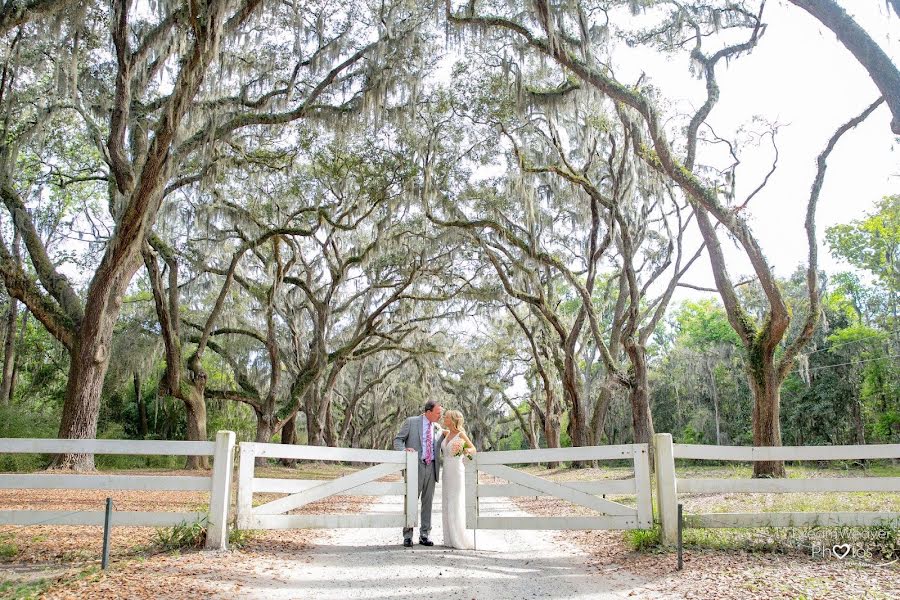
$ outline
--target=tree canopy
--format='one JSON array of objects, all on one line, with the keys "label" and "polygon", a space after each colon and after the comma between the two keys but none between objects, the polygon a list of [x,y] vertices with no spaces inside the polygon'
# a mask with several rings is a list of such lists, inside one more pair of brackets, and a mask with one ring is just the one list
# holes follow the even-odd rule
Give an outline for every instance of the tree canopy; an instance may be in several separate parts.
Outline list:
[{"label": "tree canopy", "polygon": [[[6,294],[0,411],[42,434],[85,439],[102,435],[203,439],[225,425],[256,441],[386,447],[395,424],[430,398],[464,410],[475,444],[488,449],[651,441],[653,431],[671,431],[680,440],[767,445],[898,439],[898,194],[876,199],[866,217],[826,228],[823,239],[852,270],[831,274],[822,269],[817,213],[843,146],[865,122],[898,133],[897,67],[870,32],[834,0],[796,1],[786,8],[829,29],[872,84],[853,111],[822,125],[823,138],[808,147],[808,194],[789,200],[805,209],[791,236],[806,248],[804,265],[786,264],[761,241],[756,206],[771,194],[770,179],[779,167],[781,125],[743,109],[739,126],[720,127],[730,81],[767,41],[771,10],[763,0],[518,2],[264,2],[256,0],[83,3],[39,0],[6,4],[0,14],[2,140],[0,152],[0,274]],[[662,64],[686,91],[679,97],[641,66]],[[57,456],[57,466],[90,470],[93,456]],[[783,475],[781,464],[756,463],[756,475]],[[205,458],[189,457],[188,467],[203,467]],[[701,272],[711,285],[691,284]]]}]

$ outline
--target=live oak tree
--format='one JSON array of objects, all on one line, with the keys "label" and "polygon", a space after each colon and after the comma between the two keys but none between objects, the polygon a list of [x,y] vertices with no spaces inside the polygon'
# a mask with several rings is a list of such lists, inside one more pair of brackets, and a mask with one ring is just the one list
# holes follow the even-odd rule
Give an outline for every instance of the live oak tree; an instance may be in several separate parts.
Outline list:
[{"label": "live oak tree", "polygon": [[[394,76],[379,77],[379,68],[396,47],[408,59],[415,50],[409,34],[415,27],[415,13],[400,4],[383,4],[369,11],[367,6],[265,5],[258,0],[155,4],[155,11],[140,11],[126,0],[119,0],[110,7],[101,3],[36,2],[4,13],[5,53],[2,87],[5,127],[0,156],[0,196],[23,238],[37,281],[16,265],[6,244],[0,244],[0,264],[6,285],[71,353],[69,384],[59,432],[60,437],[94,437],[103,378],[108,367],[111,337],[126,288],[143,261],[141,253],[164,198],[180,187],[200,182],[215,172],[216,146],[244,129],[284,124],[316,114],[332,115],[350,107],[365,107],[374,94],[378,107]],[[83,137],[94,145],[101,159],[88,171],[70,177],[107,195],[110,232],[82,299],[75,283],[59,271],[42,244],[27,209],[30,179],[16,168],[25,149],[35,149],[57,113],[79,120]],[[91,456],[62,456],[57,464],[77,468],[92,468]],[[60,34],[52,37],[38,34],[49,26]]]},{"label": "live oak tree", "polygon": [[[548,364],[556,369],[569,415],[570,436],[576,446],[596,443],[615,387],[628,387],[633,416],[634,439],[647,443],[652,435],[645,343],[664,313],[679,278],[700,253],[685,259],[681,239],[690,220],[689,209],[670,200],[671,192],[635,155],[630,119],[608,102],[580,91],[578,84],[541,75],[541,66],[533,67],[533,83],[522,83],[531,66],[526,61],[489,53],[479,71],[497,71],[483,78],[481,97],[461,99],[460,104],[472,107],[470,130],[485,122],[495,131],[483,134],[510,148],[506,177],[453,198],[443,218],[430,214],[435,222],[472,232],[473,243],[495,268],[506,293],[532,313],[547,335],[542,339],[555,339]],[[593,295],[604,260],[617,270],[606,282],[607,290],[615,288],[611,321],[600,323]],[[512,305],[509,309],[529,340],[550,408],[553,391],[523,313],[519,316]],[[573,313],[564,315],[555,288],[563,281],[575,296]],[[671,270],[660,297],[649,299],[648,289]],[[606,371],[595,391],[594,359]],[[453,159],[444,157],[433,162],[445,163]],[[581,374],[580,360],[589,364]]]},{"label": "live oak tree", "polygon": [[[761,3],[755,11],[740,5],[657,3],[672,8],[650,34],[636,37],[670,49],[690,48],[690,57],[706,81],[706,100],[687,122],[681,142],[677,148],[667,140],[672,128],[667,129],[652,88],[620,82],[598,57],[604,48],[595,42],[595,31],[609,31],[613,11],[589,12],[587,3],[574,3],[559,8],[538,0],[527,10],[509,12],[504,6],[488,13],[474,4],[455,10],[447,3],[448,19],[460,26],[492,31],[518,41],[532,51],[553,60],[584,84],[635,112],[640,125],[635,146],[646,163],[671,180],[692,203],[709,255],[717,286],[730,320],[748,353],[748,373],[754,400],[754,444],[762,446],[780,445],[779,391],[794,359],[812,335],[819,314],[815,230],[815,207],[824,177],[826,159],[840,135],[865,118],[877,107],[878,101],[836,132],[819,158],[817,175],[809,197],[806,226],[810,254],[808,268],[809,310],[798,336],[781,349],[791,319],[770,265],[739,208],[722,203],[722,187],[728,188],[725,175],[711,176],[696,164],[698,132],[719,99],[715,68],[723,60],[751,51],[759,42],[763,29]],[[740,305],[728,272],[713,219],[738,241],[763,289],[771,307],[762,323],[754,323]],[[743,42],[720,42],[717,50],[707,51],[721,28],[746,30]],[[755,476],[784,476],[782,462],[754,462]],[[594,14],[603,19],[593,23]]]},{"label": "live oak tree", "polygon": [[[2,243],[3,273],[7,286],[71,352],[67,398],[60,427],[60,437],[95,437],[96,417],[105,373],[108,367],[111,336],[125,290],[140,265],[140,248],[158,210],[167,180],[175,168],[172,146],[211,63],[217,58],[228,18],[234,17],[232,28],[240,25],[249,13],[231,14],[226,2],[213,2],[160,15],[149,21],[135,20],[125,1],[112,5],[108,32],[91,22],[106,23],[105,7],[92,5],[74,7],[63,23],[63,40],[43,65],[29,64],[18,70],[13,62],[4,92],[9,98],[8,111],[18,99],[11,83],[27,69],[50,68],[56,72],[61,93],[52,93],[35,109],[33,126],[6,136],[2,149],[2,199],[22,235],[36,274],[46,294],[23,271],[10,262],[6,246]],[[20,148],[39,132],[48,114],[61,110],[62,104],[74,105],[101,151],[109,177],[109,205],[115,227],[82,301],[69,279],[58,272],[40,241],[21,194],[23,182],[16,177],[16,163]],[[146,111],[133,105],[147,100],[149,82],[171,58],[180,62],[171,94],[160,96],[156,110]],[[105,33],[113,46],[114,73],[109,79],[89,69],[88,55]],[[62,456],[59,466],[92,468],[92,456]],[[105,133],[95,122],[97,113],[108,121]],[[47,23],[26,23],[19,27],[35,29]],[[105,107],[111,101],[112,110],[106,114]],[[16,51],[10,43],[10,59]]]},{"label": "live oak tree", "polygon": [[[344,136],[343,141],[320,144],[283,176],[284,185],[269,188],[251,203],[229,203],[217,228],[235,240],[244,259],[238,263],[238,251],[227,265],[221,262],[222,239],[215,237],[201,271],[234,280],[242,296],[219,296],[227,319],[220,325],[196,325],[209,333],[208,347],[224,358],[234,374],[232,389],[206,389],[207,396],[239,401],[251,406],[257,418],[257,441],[267,442],[281,431],[283,441],[292,443],[298,413],[305,415],[308,443],[338,445],[342,426],[333,409],[336,389],[347,366],[385,352],[395,355],[427,353],[428,344],[412,344],[420,328],[444,314],[426,307],[456,295],[450,254],[438,237],[422,229],[423,219],[416,217],[407,192],[409,173],[403,152],[378,146],[369,130],[358,137]],[[306,232],[271,221],[273,214],[308,223]],[[234,344],[236,336],[250,344]],[[236,301],[247,305],[237,309]]]}]

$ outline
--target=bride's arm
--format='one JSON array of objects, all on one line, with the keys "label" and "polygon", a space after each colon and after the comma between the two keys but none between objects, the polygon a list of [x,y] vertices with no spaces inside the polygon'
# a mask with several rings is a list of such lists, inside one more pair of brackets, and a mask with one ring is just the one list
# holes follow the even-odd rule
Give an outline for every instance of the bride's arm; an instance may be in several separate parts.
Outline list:
[{"label": "bride's arm", "polygon": [[476,452],[475,446],[473,442],[472,442],[465,432],[461,431],[460,430],[460,434],[464,441],[468,443],[471,447],[471,451],[467,453],[474,455]]}]

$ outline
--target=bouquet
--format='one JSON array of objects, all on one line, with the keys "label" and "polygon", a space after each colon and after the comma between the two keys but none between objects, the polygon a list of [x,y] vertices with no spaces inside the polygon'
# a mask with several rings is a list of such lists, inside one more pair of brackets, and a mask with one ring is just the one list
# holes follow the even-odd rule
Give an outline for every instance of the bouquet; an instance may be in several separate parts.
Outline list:
[{"label": "bouquet", "polygon": [[458,436],[452,441],[450,447],[452,456],[457,457],[464,456],[470,460],[473,458],[474,448],[470,443]]}]

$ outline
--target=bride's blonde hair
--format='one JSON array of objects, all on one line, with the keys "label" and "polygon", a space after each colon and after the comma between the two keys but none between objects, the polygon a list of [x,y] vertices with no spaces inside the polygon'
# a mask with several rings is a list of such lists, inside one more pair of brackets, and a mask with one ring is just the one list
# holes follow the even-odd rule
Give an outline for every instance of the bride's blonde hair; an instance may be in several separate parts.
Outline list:
[{"label": "bride's blonde hair", "polygon": [[463,431],[464,421],[463,414],[459,411],[455,410],[450,410],[445,413],[450,419],[458,431]]}]

